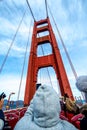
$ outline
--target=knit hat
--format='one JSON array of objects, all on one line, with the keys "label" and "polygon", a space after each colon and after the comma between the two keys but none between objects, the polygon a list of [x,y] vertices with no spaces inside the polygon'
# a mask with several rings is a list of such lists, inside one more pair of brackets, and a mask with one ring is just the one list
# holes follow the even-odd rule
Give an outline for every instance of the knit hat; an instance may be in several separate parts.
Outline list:
[{"label": "knit hat", "polygon": [[30,104],[30,106],[29,106],[27,111],[24,116],[17,124],[14,129],[15,130],[77,130],[73,125],[68,122],[64,120],[61,120],[59,117],[60,112],[61,110],[59,100],[58,94],[56,92],[53,88],[49,86],[43,85],[44,86],[40,86],[36,92]]},{"label": "knit hat", "polygon": [[85,92],[87,92],[87,76],[79,76],[76,81],[76,85],[79,90]]}]

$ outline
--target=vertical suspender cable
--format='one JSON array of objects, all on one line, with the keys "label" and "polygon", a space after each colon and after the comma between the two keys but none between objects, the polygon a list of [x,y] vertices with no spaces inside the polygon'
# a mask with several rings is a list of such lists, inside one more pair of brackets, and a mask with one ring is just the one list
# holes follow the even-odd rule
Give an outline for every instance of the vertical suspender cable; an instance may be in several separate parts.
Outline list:
[{"label": "vertical suspender cable", "polygon": [[36,21],[33,13],[29,3],[28,0],[26,0],[28,6],[30,10],[32,16],[34,20],[35,21]]},{"label": "vertical suspender cable", "polygon": [[[76,80],[78,76],[73,65],[68,53],[64,43],[61,35],[57,25],[54,18],[49,6],[48,6],[50,13],[54,22],[56,28],[61,41],[62,45],[64,49],[69,62],[73,73],[75,78]],[[84,94],[81,92],[83,98],[84,100]]]},{"label": "vertical suspender cable", "polygon": [[[26,57],[28,45],[29,41],[29,37],[30,35],[28,35],[28,38],[25,51],[24,58],[23,66],[22,71],[21,78],[19,86],[18,94],[17,101],[17,108],[18,106],[19,103],[18,102],[20,94],[21,87],[23,76],[25,64]],[[30,24],[29,30],[29,34],[30,34],[30,29],[32,21]]]},{"label": "vertical suspender cable", "polygon": [[[76,80],[77,79],[77,74],[68,53],[67,50],[65,46],[61,35],[57,25],[54,18],[53,15],[51,11],[50,8],[49,8],[50,13],[52,17],[59,36],[69,62],[73,73]],[[49,6],[48,6],[49,7]]]},{"label": "vertical suspender cable", "polygon": [[[26,0],[27,3],[31,13],[34,20],[35,21],[36,21],[33,13],[29,3],[28,0]],[[47,5],[47,1],[45,0],[46,12],[48,18],[48,14]],[[47,67],[48,75],[49,77],[50,75]],[[52,84],[51,78],[50,77],[51,86]],[[43,47],[42,49],[43,54],[44,56]]]},{"label": "vertical suspender cable", "polygon": [[[53,87],[50,75],[48,67],[47,66],[47,71],[50,82],[52,87]],[[42,45],[41,47],[43,55],[44,57],[44,51]]]},{"label": "vertical suspender cable", "polygon": [[46,13],[47,18],[48,18],[48,14],[47,5],[47,0],[45,0],[45,1]]},{"label": "vertical suspender cable", "polygon": [[10,51],[15,39],[20,27],[24,17],[26,12],[26,9],[21,20],[15,34],[9,48],[6,55],[0,68],[0,73],[1,73],[7,59]]},{"label": "vertical suspender cable", "polygon": [[[47,66],[47,71],[50,82],[52,87],[53,87],[50,75],[48,68]],[[44,55],[44,51],[42,45],[41,46],[42,51],[43,57]],[[40,37],[39,33],[38,36]]]}]

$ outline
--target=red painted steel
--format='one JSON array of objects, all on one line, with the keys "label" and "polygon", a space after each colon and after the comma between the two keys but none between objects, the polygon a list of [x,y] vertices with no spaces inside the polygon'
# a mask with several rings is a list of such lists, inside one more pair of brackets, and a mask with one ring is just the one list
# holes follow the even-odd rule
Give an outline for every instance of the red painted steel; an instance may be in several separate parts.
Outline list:
[{"label": "red painted steel", "polygon": [[[29,105],[30,101],[32,98],[36,90],[37,74],[39,69],[45,67],[52,66],[54,68],[57,78],[57,79],[59,82],[61,93],[62,96],[63,94],[68,92],[69,97],[72,99],[73,99],[73,96],[70,86],[65,70],[62,60],[61,55],[56,41],[50,22],[48,17],[47,19],[41,20],[37,22],[34,22],[34,26],[33,31],[31,47],[29,60],[27,76],[26,85],[24,101],[24,106]],[[49,42],[51,44],[52,48],[52,54],[46,56],[38,57],[37,56],[37,48],[39,44],[42,44],[46,43]],[[41,37],[38,38],[37,35],[38,33],[43,32],[45,31],[48,31],[49,33],[49,35]],[[41,27],[36,27],[39,25],[44,25]],[[46,26],[45,24],[46,22]]]}]

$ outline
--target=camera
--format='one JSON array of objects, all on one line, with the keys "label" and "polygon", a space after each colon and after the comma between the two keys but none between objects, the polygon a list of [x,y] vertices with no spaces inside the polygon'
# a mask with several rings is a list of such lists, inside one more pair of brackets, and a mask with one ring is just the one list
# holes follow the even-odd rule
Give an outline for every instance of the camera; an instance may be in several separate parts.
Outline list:
[{"label": "camera", "polygon": [[6,94],[4,92],[0,94],[0,101],[1,99],[6,97]]}]

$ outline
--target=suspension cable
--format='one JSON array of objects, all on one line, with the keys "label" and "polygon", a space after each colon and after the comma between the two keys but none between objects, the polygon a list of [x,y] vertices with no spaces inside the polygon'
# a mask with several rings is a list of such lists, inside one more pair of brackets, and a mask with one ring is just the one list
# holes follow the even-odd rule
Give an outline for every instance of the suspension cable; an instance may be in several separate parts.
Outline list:
[{"label": "suspension cable", "polygon": [[29,0],[26,0],[28,6],[30,10],[32,16],[34,20],[35,21],[36,21],[32,10],[28,1]]},{"label": "suspension cable", "polygon": [[15,34],[13,38],[9,48],[6,55],[0,68],[0,73],[1,73],[5,64],[8,57],[10,51],[15,39],[20,27],[24,17],[26,12],[26,9],[21,20],[19,24]]},{"label": "suspension cable", "polygon": [[46,13],[47,19],[48,17],[48,13],[47,4],[47,0],[45,0],[45,1]]},{"label": "suspension cable", "polygon": [[29,31],[28,35],[29,33],[28,38],[25,50],[24,58],[22,71],[21,76],[19,87],[17,99],[17,108],[19,103],[18,102],[20,95],[21,88],[23,77],[24,70],[26,58],[28,47],[29,42],[30,30],[31,25],[32,21],[30,23]]},{"label": "suspension cable", "polygon": [[[57,25],[52,13],[50,8],[48,4],[48,6],[49,10],[53,20],[56,28],[61,41],[62,45],[64,49],[69,62],[73,73],[75,78],[76,80],[78,76],[74,67],[68,53],[63,40]],[[84,100],[84,95],[82,91],[81,93]]]},{"label": "suspension cable", "polygon": [[63,40],[57,25],[54,18],[49,6],[48,6],[50,13],[54,22],[56,28],[61,41],[62,45],[64,49],[69,62],[73,73],[76,80],[77,78],[77,74],[71,60],[68,53]]},{"label": "suspension cable", "polygon": [[15,2],[13,1],[15,0],[11,0],[13,5],[14,5],[14,7],[18,9],[18,8]]},{"label": "suspension cable", "polygon": [[[26,0],[27,3],[31,13],[34,20],[35,21],[36,21],[32,10],[28,1],[29,0]],[[46,12],[48,18],[48,14],[47,5],[47,1],[45,0]],[[52,83],[49,72],[48,67],[47,69],[48,75],[52,86]],[[44,54],[44,52],[42,47],[41,45],[43,56]],[[38,35],[40,38],[39,34]]]}]

